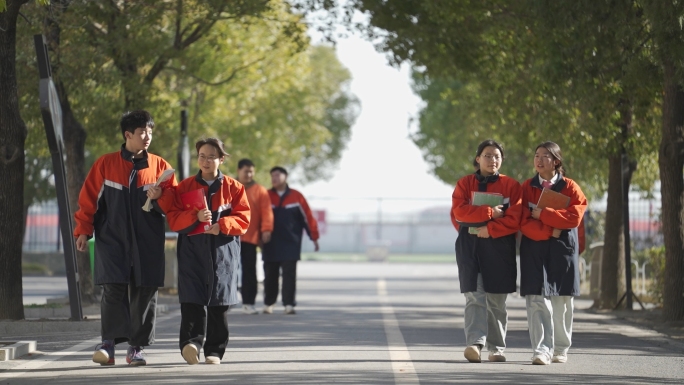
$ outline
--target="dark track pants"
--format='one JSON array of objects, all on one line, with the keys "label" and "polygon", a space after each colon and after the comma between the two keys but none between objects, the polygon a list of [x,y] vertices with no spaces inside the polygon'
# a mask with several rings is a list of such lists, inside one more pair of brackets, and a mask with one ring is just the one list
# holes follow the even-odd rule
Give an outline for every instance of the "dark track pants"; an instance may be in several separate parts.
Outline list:
[{"label": "dark track pants", "polygon": [[207,306],[191,303],[181,303],[181,322],[179,340],[179,346],[182,352],[183,347],[190,343],[195,344],[199,352],[204,347],[204,357],[213,356],[218,357],[222,359],[229,341],[228,316],[229,306]]},{"label": "dark track pants", "polygon": [[264,261],[264,271],[265,275],[264,284],[264,303],[268,306],[275,304],[277,300],[279,289],[279,282],[280,272],[282,268],[282,300],[284,306],[296,306],[295,298],[296,288],[296,276],[297,260],[294,261],[286,261],[270,262]]},{"label": "dark track pants", "polygon": [[241,291],[243,305],[254,305],[257,293],[257,288],[258,286],[256,269],[257,259],[257,246],[250,243],[243,242],[241,245],[242,282]]},{"label": "dark track pants", "polygon": [[101,300],[101,332],[103,340],[114,340],[116,344],[128,341],[131,346],[147,346],[154,343],[155,335],[156,309],[158,293],[158,287],[146,287],[136,286],[134,274],[131,270],[131,284],[102,284],[103,292]]}]

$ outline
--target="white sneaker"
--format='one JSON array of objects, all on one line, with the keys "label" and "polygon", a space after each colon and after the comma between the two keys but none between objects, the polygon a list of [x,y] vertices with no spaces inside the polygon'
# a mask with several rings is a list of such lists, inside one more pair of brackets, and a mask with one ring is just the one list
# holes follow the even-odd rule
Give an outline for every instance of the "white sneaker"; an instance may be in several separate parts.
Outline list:
[{"label": "white sneaker", "polygon": [[182,355],[186,362],[190,365],[194,365],[199,363],[198,350],[197,348],[194,344],[190,343],[186,345],[185,345],[182,350]]},{"label": "white sneaker", "polygon": [[497,351],[495,352],[490,352],[488,358],[490,362],[506,362],[506,358],[504,353],[502,352]]},{"label": "white sneaker", "polygon": [[296,313],[293,306],[289,305],[288,304],[285,308],[284,313],[290,315],[296,314]]},{"label": "white sneaker", "polygon": [[273,312],[274,305],[268,305],[263,308],[263,314],[272,314]]},{"label": "white sneaker", "polygon": [[205,363],[208,364],[212,364],[217,365],[221,363],[221,359],[218,357],[213,356],[209,356],[205,358]]},{"label": "white sneaker", "polygon": [[481,361],[481,349],[479,345],[473,345],[466,347],[466,348],[464,352],[464,356],[469,362],[476,363],[480,363]]},{"label": "white sneaker", "polygon": [[535,354],[532,359],[532,364],[535,365],[548,365],[552,362],[551,361],[547,355],[543,354]]},{"label": "white sneaker", "polygon": [[258,314],[258,311],[256,310],[254,305],[243,305],[243,313],[251,315]]},{"label": "white sneaker", "polygon": [[552,359],[552,362],[555,363],[566,363],[567,361],[567,353],[555,353]]}]

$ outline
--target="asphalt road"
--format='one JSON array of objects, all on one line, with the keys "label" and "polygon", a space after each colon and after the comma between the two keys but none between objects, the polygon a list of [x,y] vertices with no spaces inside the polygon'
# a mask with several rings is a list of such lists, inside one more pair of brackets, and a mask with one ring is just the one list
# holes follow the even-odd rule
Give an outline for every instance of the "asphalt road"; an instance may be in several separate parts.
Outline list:
[{"label": "asphalt road", "polygon": [[[274,315],[245,315],[238,309],[231,310],[230,343],[221,365],[186,365],[179,352],[177,338],[180,316],[176,306],[170,306],[170,313],[159,318],[156,343],[146,349],[147,367],[126,367],[125,362],[125,345],[119,345],[116,367],[102,367],[89,361],[99,336],[86,333],[79,333],[30,336],[1,336],[2,339],[31,337],[38,340],[38,349],[45,353],[0,364],[0,384],[92,384],[113,383],[164,384],[199,384],[222,383],[247,384],[367,384],[536,383],[545,384],[592,383],[615,384],[658,383],[684,384],[684,346],[660,334],[618,322],[612,316],[576,311],[574,333],[568,363],[533,367],[523,299],[509,295],[509,332],[507,338],[507,362],[471,364],[461,355],[464,348],[463,317],[464,296],[458,292],[456,264],[391,264],[302,262],[299,267],[297,315],[285,316],[280,305]],[[588,307],[588,301],[576,301],[577,308]]]}]

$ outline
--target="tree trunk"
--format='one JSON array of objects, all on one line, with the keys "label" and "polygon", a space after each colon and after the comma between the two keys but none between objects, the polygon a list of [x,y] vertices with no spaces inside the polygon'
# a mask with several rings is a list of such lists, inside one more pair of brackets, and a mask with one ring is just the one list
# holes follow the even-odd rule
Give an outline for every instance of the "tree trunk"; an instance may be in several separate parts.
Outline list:
[{"label": "tree trunk", "polygon": [[683,169],[684,165],[684,139],[682,130],[684,123],[684,90],[681,84],[677,81],[675,64],[666,58],[663,62],[664,76],[664,91],[662,113],[663,117],[662,136],[659,152],[659,164],[661,184],[662,214],[662,225],[665,248],[665,272],[663,302],[663,314],[665,319],[669,321],[679,321],[684,320],[684,217],[683,205],[684,189]]},{"label": "tree trunk", "polygon": [[[614,154],[609,159],[609,173],[605,227],[604,243],[601,267],[601,278],[600,297],[597,307],[601,309],[610,309],[614,308],[621,293],[621,285],[624,289],[624,283],[620,285],[621,278],[624,278],[624,229],[622,221],[622,207],[621,203],[622,187],[622,163],[620,154]],[[619,267],[622,259],[622,269]]]},{"label": "tree trunk", "polygon": [[24,146],[27,134],[27,130],[19,112],[16,72],[16,23],[20,8],[27,0],[21,1],[8,1],[6,10],[0,14],[0,86],[0,319],[24,319],[21,259],[22,260],[23,226],[21,222],[23,218]]},{"label": "tree trunk", "polygon": [[[60,58],[59,53],[61,33],[60,20],[61,15],[66,12],[71,2],[70,0],[55,0],[50,7],[43,22],[47,43],[53,55],[51,62],[55,84],[62,109],[64,150],[66,157],[66,164],[67,184],[69,199],[69,204],[72,216],[78,209],[78,198],[86,175],[85,166],[85,143],[87,135],[85,130],[74,114],[69,101],[67,89],[60,77]],[[79,286],[83,304],[95,302],[93,279],[91,272],[90,257],[89,252],[81,252],[76,249],[77,265],[79,276]]]}]

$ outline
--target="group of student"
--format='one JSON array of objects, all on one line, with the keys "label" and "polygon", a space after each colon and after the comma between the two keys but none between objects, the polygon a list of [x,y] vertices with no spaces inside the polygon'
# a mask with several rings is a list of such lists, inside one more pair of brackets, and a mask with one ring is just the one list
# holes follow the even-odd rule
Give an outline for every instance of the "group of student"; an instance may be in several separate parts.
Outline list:
[{"label": "group of student", "polygon": [[[456,241],[456,256],[459,272],[460,288],[466,299],[464,322],[466,339],[465,358],[471,362],[481,362],[481,351],[486,347],[489,352],[488,361],[505,362],[505,340],[508,319],[505,301],[508,294],[516,291],[517,268],[516,253],[518,238],[520,253],[520,295],[525,296],[530,339],[533,351],[532,364],[567,363],[567,354],[571,344],[573,316],[573,297],[580,295],[579,255],[584,249],[583,215],[587,207],[587,200],[577,183],[565,176],[560,146],[553,142],[543,142],[536,147],[534,155],[535,176],[522,183],[499,172],[504,159],[504,146],[493,140],[486,140],[479,144],[474,160],[475,172],[460,179],[452,195],[451,219],[459,234]],[[566,208],[536,207],[544,188],[570,197]],[[498,206],[473,205],[473,192],[499,193],[503,198],[503,204]]]},{"label": "group of student", "polygon": [[[183,359],[189,364],[197,364],[202,350],[207,364],[220,364],[229,340],[227,314],[231,306],[239,303],[237,292],[238,266],[242,262],[242,300],[245,311],[253,315],[257,288],[256,267],[256,248],[261,247],[264,264],[264,313],[272,314],[278,295],[281,270],[283,278],[282,299],[286,314],[295,314],[296,265],[300,258],[302,235],[306,231],[318,250],[317,224],[303,195],[287,185],[287,170],[280,166],[271,170],[272,188],[268,190],[254,182],[254,164],[246,158],[238,163],[238,180],[223,174],[220,168],[228,156],[221,140],[211,137],[196,142],[198,173],[178,183],[172,175],[165,184],[156,183],[172,166],[160,157],[147,152],[155,125],[152,117],[146,110],[126,112],[119,121],[124,142],[119,151],[104,155],[95,161],[81,189],[74,233],[78,250],[86,251],[88,239],[95,236],[94,284],[102,286],[101,311],[101,327],[102,343],[96,347],[92,360],[103,365],[115,365],[115,345],[128,341],[126,360],[132,366],[146,365],[143,348],[154,343],[158,288],[164,285],[165,259],[165,218],[173,231],[177,232],[178,288],[181,316],[179,347]],[[183,201],[183,194],[199,191],[204,199],[204,207],[198,208]],[[145,211],[148,199],[152,208]]]}]

